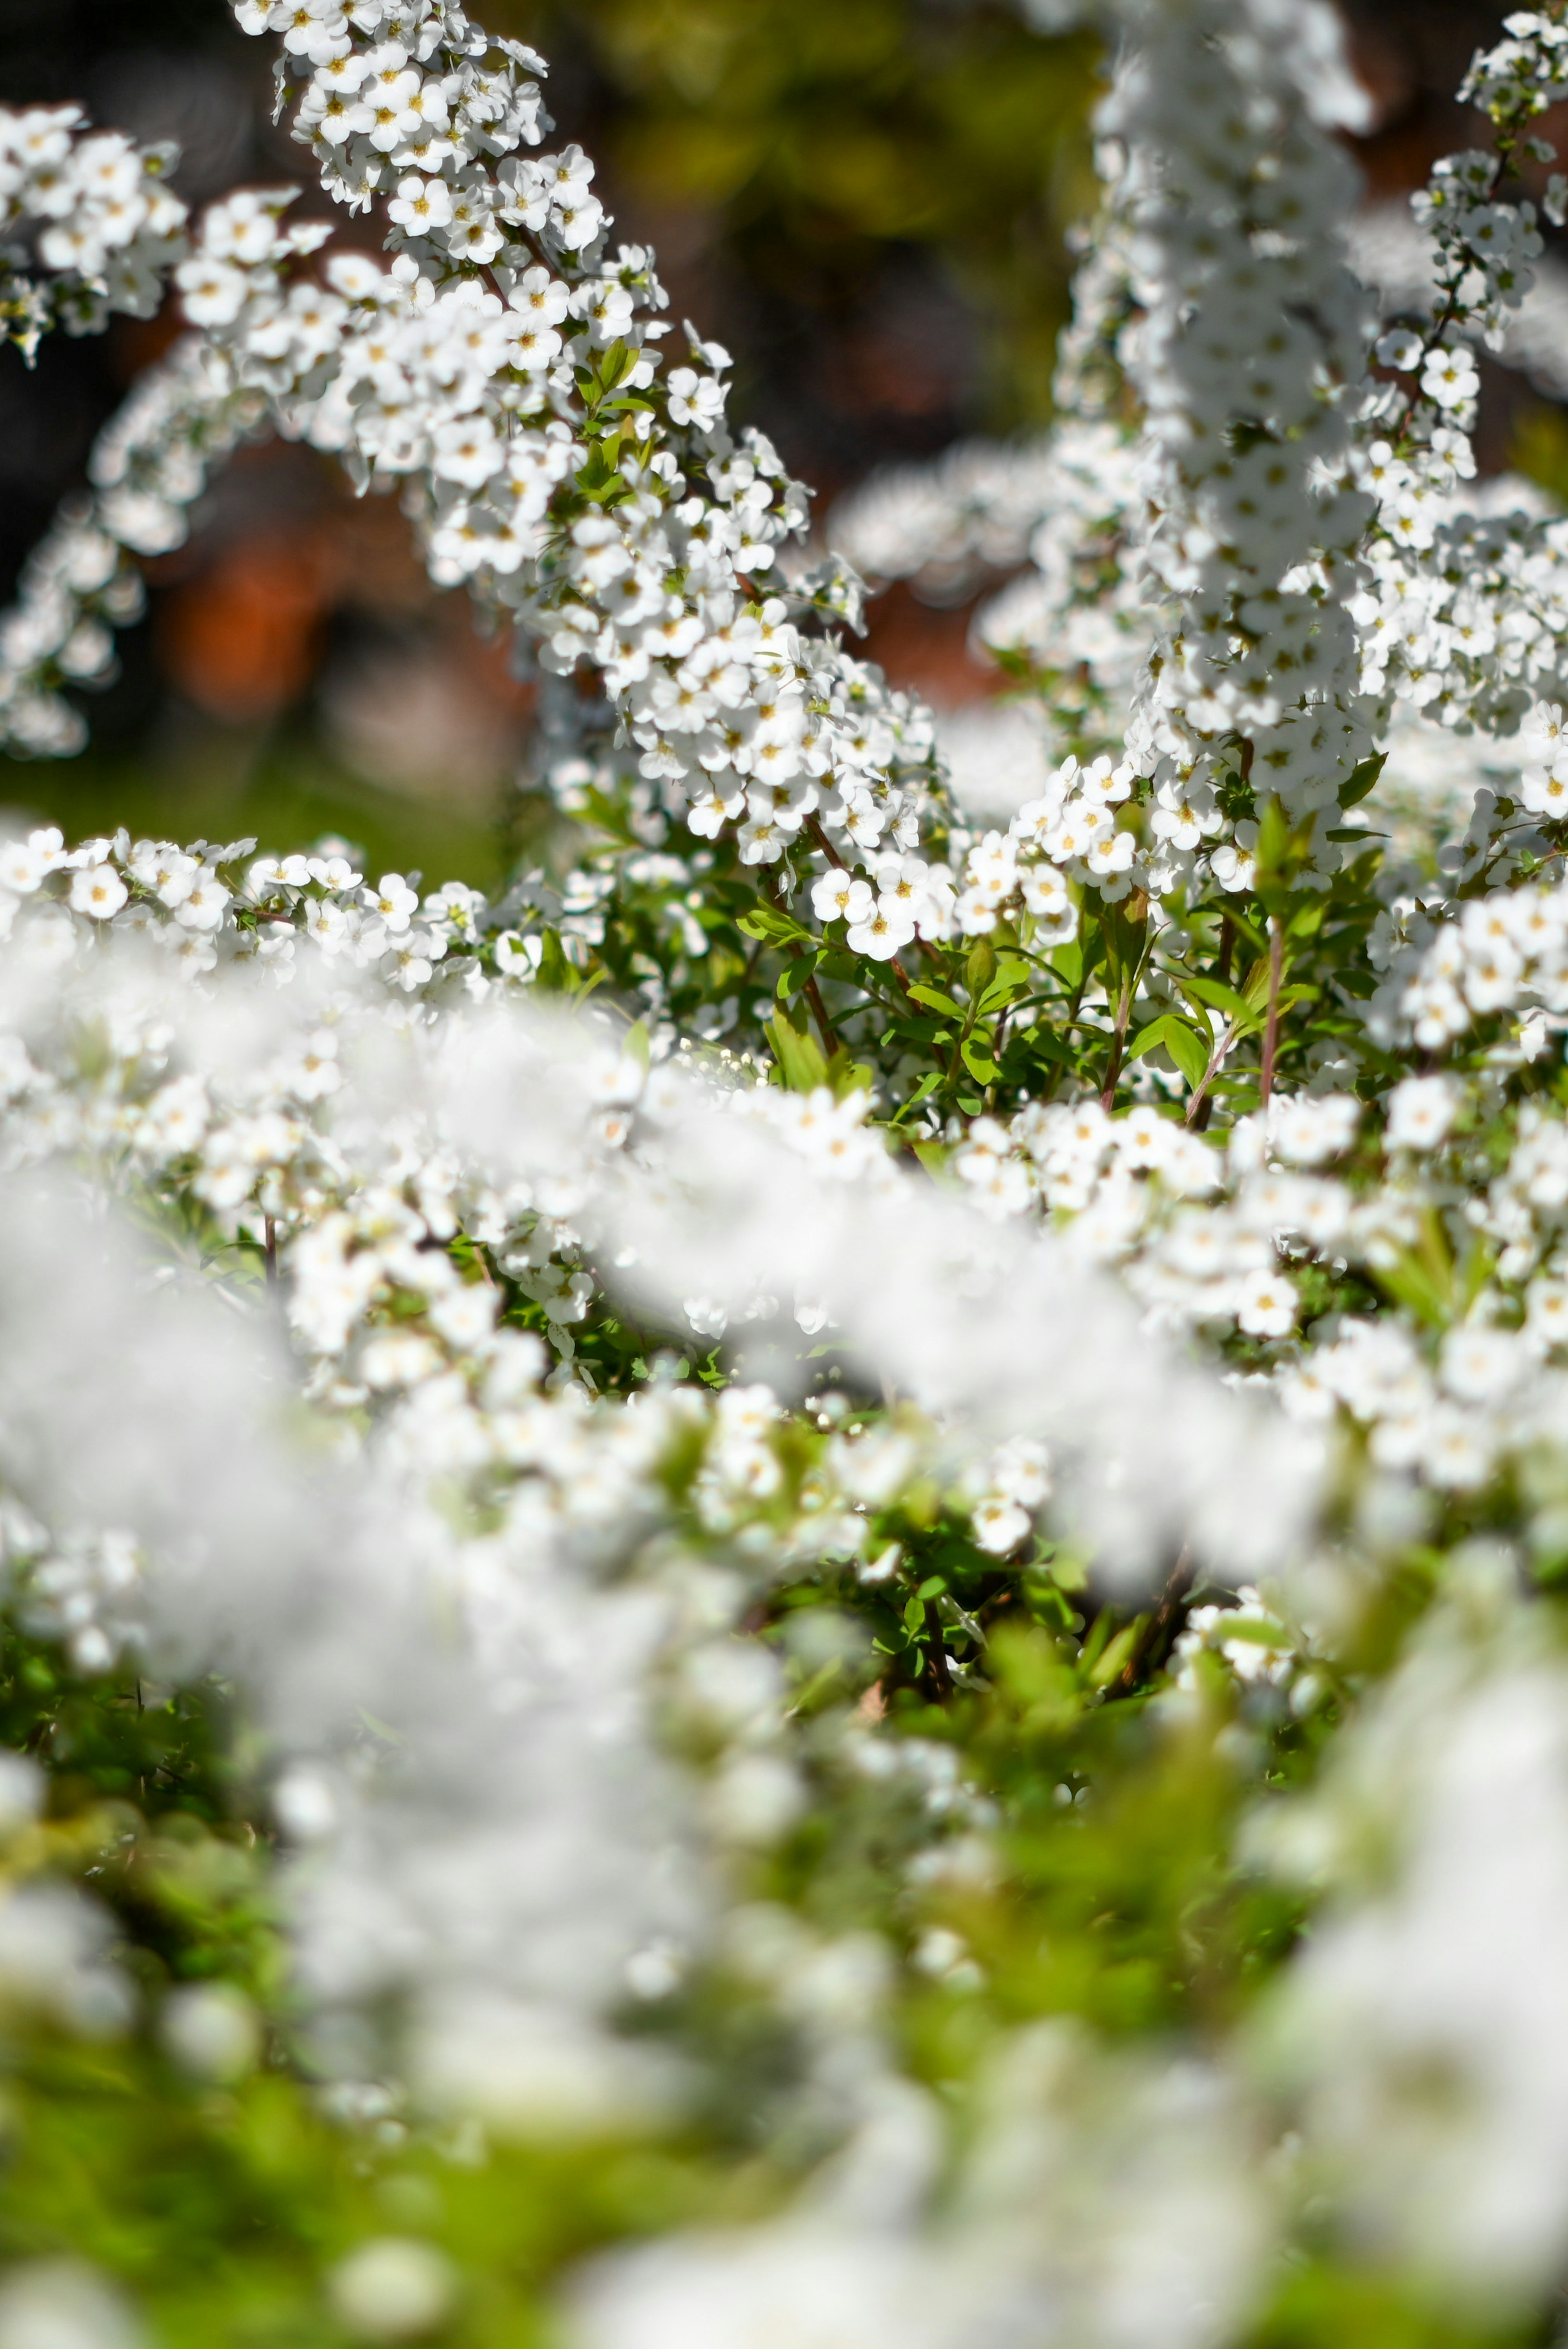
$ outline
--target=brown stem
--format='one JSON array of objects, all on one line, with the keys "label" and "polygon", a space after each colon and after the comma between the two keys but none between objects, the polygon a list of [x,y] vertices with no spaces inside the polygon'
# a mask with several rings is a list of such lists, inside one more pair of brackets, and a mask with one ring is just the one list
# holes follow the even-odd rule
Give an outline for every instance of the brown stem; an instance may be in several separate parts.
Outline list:
[{"label": "brown stem", "polygon": [[929,1640],[928,1661],[932,1680],[941,1700],[944,1702],[953,1694],[953,1682],[942,1636],[940,1619],[934,1606],[927,1604],[924,1612],[924,1622]]},{"label": "brown stem", "polygon": [[263,1248],[266,1281],[269,1288],[275,1287],[278,1279],[278,1258],[275,1219],[269,1214],[263,1216]]},{"label": "brown stem", "polygon": [[1208,1124],[1210,1087],[1221,1068],[1233,1040],[1233,1030],[1227,1025],[1213,1048],[1202,1081],[1191,1099],[1184,1122],[1187,1127],[1195,1131],[1203,1131]]},{"label": "brown stem", "polygon": [[1169,1578],[1157,1609],[1148,1620],[1114,1686],[1118,1693],[1131,1693],[1141,1680],[1151,1676],[1165,1664],[1180,1634],[1195,1576],[1190,1548],[1184,1546]]},{"label": "brown stem", "polygon": [[[819,1030],[824,1048],[830,1059],[842,1048],[831,1024],[816,980],[813,976],[806,981],[804,989]],[[798,957],[803,950],[798,947],[794,950]]]},{"label": "brown stem", "polygon": [[1284,939],[1279,916],[1270,917],[1270,971],[1268,1009],[1260,1070],[1260,1096],[1262,1107],[1267,1107],[1272,1092],[1278,1039],[1279,1005],[1284,963]]},{"label": "brown stem", "polygon": [[[1010,1006],[1005,1006],[999,1016],[992,1043],[991,1058],[999,1067],[1006,1039]],[[996,1081],[993,1080],[984,1097],[985,1107],[988,1112],[994,1107],[996,1091]]]},{"label": "brown stem", "polygon": [[815,843],[833,865],[839,869],[846,871],[850,869],[829,839],[817,818],[808,815],[805,820],[805,828]]},{"label": "brown stem", "polygon": [[[803,989],[819,1030],[824,1049],[830,1059],[841,1047],[833,1029],[815,978],[807,978]],[[785,912],[781,896],[770,875],[764,873],[758,876],[763,891],[777,912]],[[798,941],[791,941],[787,948],[793,959],[799,960],[806,951]]]}]

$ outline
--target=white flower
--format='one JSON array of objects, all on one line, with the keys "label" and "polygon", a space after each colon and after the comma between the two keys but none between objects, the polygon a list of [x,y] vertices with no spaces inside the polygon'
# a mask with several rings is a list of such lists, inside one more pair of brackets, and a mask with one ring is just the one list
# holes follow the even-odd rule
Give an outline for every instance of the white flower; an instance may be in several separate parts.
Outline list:
[{"label": "white flower", "polygon": [[811,904],[818,919],[823,922],[841,919],[852,925],[862,925],[871,915],[875,902],[872,887],[864,877],[834,866],[818,876],[811,888]]},{"label": "white flower", "polygon": [[915,936],[915,917],[903,902],[897,897],[882,897],[851,922],[846,941],[852,951],[881,960],[891,960]]},{"label": "white flower", "polygon": [[98,864],[81,869],[73,876],[68,901],[73,910],[100,921],[108,920],[125,905],[129,894],[120,874],[111,864]]},{"label": "white flower", "polygon": [[995,1555],[1003,1556],[1016,1548],[1031,1530],[1030,1520],[1025,1509],[1015,1499],[1004,1494],[992,1494],[975,1504],[972,1513],[972,1526],[977,1546]]},{"label": "white flower", "polygon": [[434,2245],[419,2240],[387,2236],[363,2242],[332,2270],[327,2284],[335,2315],[353,2339],[372,2343],[410,2343],[432,2333],[447,2320],[456,2302],[457,2279],[449,2261]]},{"label": "white flower", "polygon": [[495,1289],[484,1284],[466,1284],[453,1288],[429,1309],[431,1324],[455,1349],[471,1350],[489,1338],[494,1326],[499,1299]]},{"label": "white flower", "polygon": [[1388,1146],[1423,1152],[1438,1149],[1445,1140],[1459,1108],[1459,1093],[1452,1081],[1441,1075],[1406,1078],[1387,1095],[1386,1137]]},{"label": "white flower", "polygon": [[1527,1359],[1520,1339],[1510,1331],[1486,1327],[1466,1327],[1450,1331],[1443,1343],[1440,1366],[1440,1381],[1449,1392],[1466,1402],[1489,1402],[1507,1393],[1525,1373]]},{"label": "white flower", "polygon": [[413,915],[418,910],[418,896],[401,874],[394,873],[383,875],[376,890],[365,887],[361,892],[361,902],[378,917],[389,934],[400,935],[407,930]]},{"label": "white flower", "polygon": [[1296,1291],[1290,1281],[1276,1272],[1259,1269],[1245,1276],[1240,1287],[1235,1314],[1239,1328],[1247,1334],[1274,1338],[1285,1336],[1294,1328],[1297,1307]]},{"label": "white flower", "polygon": [[387,203],[387,217],[414,235],[425,235],[449,223],[452,218],[451,194],[444,181],[438,178],[425,179],[411,173],[398,181],[397,196]]},{"label": "white flower", "polygon": [[239,316],[250,293],[250,282],[242,269],[216,259],[195,259],[181,264],[174,274],[186,316],[193,326],[220,327],[232,324]]},{"label": "white flower", "polygon": [[199,931],[212,931],[220,926],[231,900],[231,894],[209,869],[198,870],[174,909],[174,920],[183,927]]}]

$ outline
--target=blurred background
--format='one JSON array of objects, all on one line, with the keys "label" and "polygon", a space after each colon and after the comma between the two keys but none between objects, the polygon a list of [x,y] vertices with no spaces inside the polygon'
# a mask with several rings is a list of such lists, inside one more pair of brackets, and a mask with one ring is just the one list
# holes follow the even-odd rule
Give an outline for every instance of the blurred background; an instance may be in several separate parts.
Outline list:
[{"label": "blurred background", "polygon": [[[1024,434],[1048,420],[1054,341],[1068,304],[1071,228],[1095,203],[1088,120],[1099,66],[1093,41],[1033,33],[1004,0],[478,0],[486,25],[534,41],[549,58],[556,136],[587,147],[623,238],[655,244],[674,305],[736,355],[735,418],[761,425],[827,506],[882,465],[926,458],[975,434]],[[244,450],[211,488],[188,546],[149,565],[149,616],[123,637],[119,681],[88,700],[93,744],[75,761],[6,765],[0,797],[81,834],[119,822],[174,837],[256,835],[274,847],[341,833],[384,864],[493,885],[534,820],[517,780],[527,765],[531,697],[474,628],[465,598],[428,587],[394,498],[355,500],[330,460],[271,441]],[[84,98],[97,119],[181,145],[178,190],[198,206],[240,182],[305,182],[303,154],[272,124],[269,46],[234,32],[223,0],[0,0],[0,103]],[[166,317],[80,343],[51,339],[30,374],[12,348],[0,353],[0,602],[129,381],[176,331]],[[1372,201],[1391,201],[1421,183],[1434,158],[1479,136],[1451,96],[1476,46],[1497,36],[1504,10],[1470,0],[1342,0],[1357,67],[1374,101],[1374,128],[1356,144]],[[927,601],[900,583],[873,603],[869,656],[947,709],[988,693],[997,681],[968,647],[969,603]],[[1568,492],[1568,437],[1558,403],[1500,368],[1490,373],[1480,442],[1490,470],[1515,463]],[[309,184],[301,208],[325,209]]]}]

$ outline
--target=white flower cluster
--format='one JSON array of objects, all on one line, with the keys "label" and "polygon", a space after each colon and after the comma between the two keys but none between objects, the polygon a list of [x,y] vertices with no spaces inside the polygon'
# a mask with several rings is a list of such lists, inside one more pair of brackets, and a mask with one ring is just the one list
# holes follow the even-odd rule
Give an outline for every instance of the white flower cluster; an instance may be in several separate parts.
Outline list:
[{"label": "white flower cluster", "polygon": [[[293,73],[307,74],[295,128],[321,160],[330,193],[352,202],[394,188],[390,270],[354,254],[329,260],[324,285],[297,273],[326,229],[282,227],[284,194],[242,193],[211,209],[177,279],[187,315],[219,359],[211,402],[250,396],[291,433],[339,453],[358,482],[404,481],[417,498],[434,576],[467,584],[538,638],[545,668],[568,677],[587,662],[596,671],[647,790],[699,838],[734,823],[748,863],[772,864],[807,830],[811,864],[914,846],[933,775],[929,719],[830,638],[801,635],[788,611],[853,616],[859,584],[831,564],[789,599],[757,587],[806,523],[804,498],[761,435],[731,436],[724,420],[726,353],[688,335],[692,365],[662,369],[663,295],[645,252],[607,249],[607,222],[591,191],[593,166],[576,148],[535,160],[515,150],[541,135],[536,58],[515,44],[491,43],[458,11],[365,6],[322,13],[245,7],[246,28],[283,30]],[[74,748],[70,715],[28,693],[31,748]],[[24,645],[37,632],[29,582],[15,625]]]},{"label": "white flower cluster", "polygon": [[1112,733],[1130,699],[1134,681],[1150,649],[1151,615],[1142,591],[1141,564],[1129,523],[1139,502],[1140,461],[1137,445],[1123,430],[1102,420],[1065,419],[1047,444],[1049,491],[1028,543],[1029,566],[976,615],[975,634],[983,647],[1026,656],[1054,680],[1050,699],[1059,725],[1085,736]]},{"label": "white flower cluster", "polygon": [[[235,0],[235,15],[243,32],[282,36],[276,73],[282,97],[300,98],[297,124],[336,201],[360,207],[396,191],[407,204],[415,199],[401,184],[408,175],[469,190],[476,212],[493,211],[496,184],[479,159],[506,155],[521,142],[538,144],[542,118],[538,79],[545,70],[542,60],[519,42],[491,39],[470,25],[461,11],[431,5],[431,0],[351,0],[350,5],[288,5],[288,0]],[[437,232],[450,255],[486,263],[502,249],[502,233],[458,215],[435,194],[430,200],[446,217],[417,216],[416,233]],[[577,191],[578,214],[562,222],[573,249],[593,243],[603,217],[584,187]],[[558,212],[573,201],[562,193]]]},{"label": "white flower cluster", "polygon": [[262,404],[255,393],[237,388],[194,336],[143,374],[94,445],[89,462],[92,494],[67,504],[25,565],[16,602],[0,619],[0,744],[25,756],[69,756],[87,740],[87,726],[60,687],[102,684],[114,671],[114,631],[139,617],[146,604],[142,580],[132,558],[164,554],[184,543],[190,510],[211,471],[258,422]]},{"label": "white flower cluster", "polygon": [[[1042,1209],[1075,1249],[1119,1272],[1157,1326],[1230,1330],[1277,1345],[1295,1338],[1307,1268],[1361,1269],[1424,1315],[1452,1319],[1440,1346],[1417,1323],[1329,1316],[1315,1324],[1308,1345],[1277,1354],[1274,1378],[1282,1403],[1303,1423],[1324,1423],[1340,1408],[1366,1431],[1372,1460],[1449,1491],[1484,1486],[1505,1464],[1568,1437],[1568,1124],[1536,1103],[1521,1108],[1510,1157],[1496,1173],[1477,1166],[1468,1134],[1486,1100],[1445,1074],[1406,1077],[1386,1098],[1382,1181],[1369,1192],[1321,1170],[1357,1147],[1360,1106],[1348,1096],[1318,1092],[1275,1100],[1267,1117],[1238,1122],[1221,1151],[1149,1108],[1109,1118],[1097,1103],[1033,1105],[1011,1121],[975,1120],[952,1167],[988,1215],[1004,1219]],[[1466,1248],[1518,1293],[1512,1299],[1463,1263]],[[1474,913],[1519,906],[1518,894],[1473,902]]]},{"label": "white flower cluster", "polygon": [[969,849],[955,911],[958,925],[965,936],[994,931],[999,918],[1023,908],[1034,918],[1034,935],[1042,948],[1065,944],[1077,935],[1078,914],[1067,881],[1092,886],[1107,904],[1124,900],[1141,875],[1135,836],[1117,824],[1117,814],[1133,788],[1133,771],[1104,756],[1084,766],[1070,757],[1048,777],[1044,793],[1020,806],[1005,834],[992,830]]},{"label": "white flower cluster", "polygon": [[57,325],[76,335],[101,332],[111,311],[148,318],[159,306],[168,269],[184,249],[185,206],[162,181],[175,159],[169,147],[139,148],[122,132],[87,129],[81,108],[71,104],[19,110],[0,108],[0,336],[15,343],[30,361],[43,335]]},{"label": "white flower cluster", "polygon": [[[1297,1889],[1329,1873],[1340,1889],[1273,2015],[1264,2057],[1269,2085],[1299,2095],[1310,2152],[1305,2191],[1326,2181],[1348,2199],[1380,2254],[1444,2276],[1468,2299],[1532,2292],[1559,2271],[1565,2216],[1558,2158],[1564,2054],[1562,1984],[1551,1955],[1563,1927],[1568,1843],[1561,1794],[1564,1688],[1560,1654],[1544,1626],[1514,1599],[1516,1561],[1503,1546],[1476,1541],[1456,1558],[1449,1589],[1394,1675],[1337,1746],[1320,1788],[1302,1805],[1269,1805],[1253,1826],[1257,1857],[1280,1881]],[[1372,1853],[1398,1855],[1387,1875]]]},{"label": "white flower cluster", "polygon": [[[1047,435],[1025,444],[963,443],[930,466],[905,466],[879,476],[839,502],[830,520],[830,542],[873,581],[909,578],[933,600],[957,599],[997,571],[1016,573],[976,614],[974,634],[980,647],[1026,657],[1051,683],[1043,714],[1055,736],[1119,738],[1135,679],[1150,651],[1152,627],[1130,521],[1140,502],[1140,459],[1136,441],[1119,426],[1068,412]],[[1088,296],[1081,281],[1074,299],[1081,314]]]},{"label": "white flower cluster", "polygon": [[[1505,1049],[1529,1061],[1539,1057],[1568,1021],[1568,885],[1535,885],[1491,889],[1457,905],[1425,908],[1410,898],[1397,898],[1381,917],[1369,942],[1369,955],[1382,981],[1366,1007],[1369,1033],[1385,1043],[1410,1039],[1428,1051],[1440,1050],[1468,1035],[1478,1020],[1504,1013]],[[1551,788],[1551,771],[1543,771],[1539,791]]]},{"label": "white flower cluster", "polygon": [[1277,1102],[1267,1119],[1238,1123],[1222,1152],[1148,1108],[1112,1119],[1096,1103],[1031,1105],[1005,1127],[994,1118],[976,1121],[954,1161],[954,1171],[992,1216],[1019,1215],[1037,1206],[1060,1226],[1069,1244],[1097,1263],[1118,1267],[1155,1325],[1239,1330],[1254,1339],[1284,1340],[1295,1330],[1299,1298],[1285,1264],[1341,1255],[1349,1247],[1356,1205],[1344,1185],[1311,1170],[1349,1151],[1356,1137],[1359,1106],[1349,1097],[1326,1093]]},{"label": "white flower cluster", "polygon": [[[1461,492],[1476,471],[1470,439],[1480,384],[1472,345],[1504,349],[1507,326],[1532,290],[1542,243],[1532,202],[1500,201],[1499,181],[1522,153],[1549,162],[1554,150],[1526,129],[1568,88],[1568,33],[1548,15],[1522,10],[1509,16],[1507,39],[1478,57],[1464,90],[1498,126],[1498,151],[1466,151],[1440,161],[1413,210],[1430,240],[1434,262],[1427,317],[1384,332],[1376,347],[1386,379],[1369,387],[1361,405],[1357,479],[1377,500],[1377,523],[1365,552],[1372,576],[1353,607],[1362,639],[1365,690],[1408,699],[1448,725],[1473,722],[1511,732],[1532,698],[1558,691],[1568,579],[1561,526],[1549,519]],[[1565,182],[1554,177],[1546,198],[1549,217],[1563,218]]]},{"label": "white flower cluster", "polygon": [[[562,676],[591,661],[669,812],[703,836],[734,823],[747,863],[775,863],[806,823],[837,837],[845,852],[914,846],[931,734],[923,717],[830,641],[805,639],[754,586],[806,523],[805,501],[763,436],[748,430],[736,444],[724,420],[727,353],[688,333],[691,364],[661,370],[664,297],[647,253],[624,246],[612,256],[591,162],[577,147],[535,160],[515,151],[542,136],[535,57],[513,44],[492,44],[455,8],[379,8],[368,3],[286,29],[289,8],[242,7],[246,29],[281,28],[305,84],[295,129],[317,152],[330,193],[353,201],[394,185],[391,273],[345,257],[328,264],[329,293],[301,285],[287,296],[245,272],[265,255],[265,224],[203,229],[203,260],[181,272],[188,313],[232,350],[241,380],[263,386],[295,431],[343,453],[356,474],[418,477],[434,573],[496,602],[540,638],[544,665]],[[851,591],[824,581],[829,605]]]},{"label": "white flower cluster", "polygon": [[[1085,292],[1150,409],[1136,496],[1121,437],[1096,419],[1069,427],[1035,536],[1041,675],[1082,671],[1063,750],[1006,828],[922,854],[927,724],[810,625],[848,590],[778,583],[803,509],[762,443],[731,441],[712,347],[665,370],[648,257],[615,258],[578,151],[533,161],[538,65],[428,0],[256,4],[338,195],[395,205],[392,267],[339,256],[315,283],[275,196],[234,197],[210,214],[181,285],[203,333],[99,449],[96,503],[36,572],[7,650],[15,706],[101,664],[127,549],[172,543],[207,458],[266,411],[414,495],[438,570],[517,615],[581,717],[552,734],[555,786],[582,809],[623,760],[636,846],[503,897],[363,874],[339,843],[296,855],[37,830],[0,843],[0,1510],[12,1606],[86,1671],[222,1672],[259,1733],[315,2062],[351,2086],[396,2066],[422,2113],[604,2139],[687,2117],[735,2077],[704,2033],[732,1995],[765,2024],[768,2078],[744,2075],[748,2160],[809,2189],[769,2218],[622,2251],[578,2281],[566,2319],[587,2349],[1069,2339],[1090,2349],[1222,2349],[1282,2273],[1446,2293],[1510,2324],[1568,2255],[1562,1941],[1568,1906],[1560,1608],[1525,1588],[1568,1557],[1568,1130],[1548,1047],[1568,1026],[1568,886],[1551,878],[1568,777],[1562,701],[1549,698],[1551,526],[1420,517],[1466,473],[1471,376],[1452,327],[1496,323],[1535,232],[1466,160],[1437,180],[1450,308],[1393,386],[1364,385],[1359,301],[1333,257],[1344,172],[1318,122],[1334,94],[1331,20],[1295,0],[1127,0],[1130,47],[1107,117],[1121,260]],[[1142,1983],[1156,1971],[1094,1876],[1117,1841],[1115,1745],[1190,1764],[1222,1817],[1180,1914],[1206,1970],[1213,1889],[1316,1908],[1261,2002],[1155,2009],[1171,2059],[998,2005],[1075,1945],[1068,1909],[1028,1909],[1038,1852]],[[842,954],[888,967],[883,1018],[958,1107],[923,1129],[883,1109],[878,1065],[773,1025],[778,1064],[691,1043],[739,1024],[727,975],[678,1040],[662,968],[565,1011],[637,887],[694,968],[712,952],[709,848],[731,824],[784,1009]],[[1345,874],[1339,803],[1386,693],[1415,711],[1524,728],[1456,845]],[[94,1909],[8,1889],[0,1889],[0,1994],[87,2032],[129,2011]],[[793,1896],[791,1833],[845,1818],[888,1895],[873,1929]],[[1510,140],[1558,88],[1555,16],[1527,16],[1473,79]],[[1486,648],[1436,636],[1383,658],[1380,595],[1398,572],[1409,626],[1460,628],[1431,581],[1521,612]],[[1161,629],[1126,744],[1114,730],[1143,533]],[[1302,861],[1277,898],[1251,853],[1271,794],[1295,825]],[[969,517],[933,502],[945,564],[1004,544],[968,471]],[[958,1689],[944,1735],[912,1733],[885,1661],[899,1636],[921,1657],[917,1723]],[[0,1837],[32,1833],[33,1779],[0,1769]],[[993,1791],[970,1781],[961,1715],[973,1702],[997,1764]],[[345,2323],[374,2302],[375,2245],[338,2272]],[[922,542],[903,490],[877,526],[909,569]],[[900,2034],[909,2020],[956,2079],[917,2085]],[[1025,1752],[1053,1846],[1006,1791]],[[984,1598],[926,1568],[953,1547]],[[1519,1557],[1472,1534],[1517,1525]]]},{"label": "white flower cluster", "polygon": [[[1071,483],[1070,432],[1016,443],[960,442],[930,464],[906,465],[880,471],[836,502],[828,522],[829,541],[872,583],[912,579],[922,595],[934,601],[959,600],[993,571],[1012,572],[1025,560],[1035,531],[1049,524]],[[1094,441],[1100,428],[1078,427]]]},{"label": "white flower cluster", "polygon": [[[1345,394],[1362,378],[1367,342],[1366,301],[1339,258],[1336,233],[1354,201],[1351,169],[1302,105],[1272,12],[1234,0],[1155,10],[1100,113],[1101,135],[1120,143],[1126,165],[1116,200],[1131,224],[1128,248],[1141,316],[1121,338],[1123,360],[1146,408],[1144,560],[1175,605],[1130,725],[1127,750],[1136,768],[1206,811],[1231,770],[1262,800],[1272,792],[1306,836],[1307,869],[1326,887],[1340,855],[1329,840],[1342,788],[1372,746],[1347,603],[1358,584],[1354,564],[1372,508],[1349,479],[1350,431]],[[1150,854],[1148,885],[1163,893],[1194,874],[1202,850],[1169,843]],[[1243,853],[1221,885],[1250,885],[1248,818],[1234,835]],[[1330,36],[1325,11],[1295,11],[1318,36]]]}]

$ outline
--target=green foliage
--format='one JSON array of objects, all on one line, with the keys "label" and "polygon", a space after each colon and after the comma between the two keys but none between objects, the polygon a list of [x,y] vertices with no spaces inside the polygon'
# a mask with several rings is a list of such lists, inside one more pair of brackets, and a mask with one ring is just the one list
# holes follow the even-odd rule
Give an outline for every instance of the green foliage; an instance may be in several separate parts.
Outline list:
[{"label": "green foliage", "polygon": [[[805,302],[831,318],[850,315],[881,251],[929,247],[979,310],[989,345],[987,422],[1007,428],[1047,414],[1056,336],[1067,314],[1066,229],[1091,208],[1093,189],[1084,124],[1097,53],[1088,39],[1043,40],[995,0],[963,9],[931,9],[908,0],[507,0],[493,15],[553,55],[581,43],[607,87],[614,111],[604,140],[615,175],[652,206],[717,212],[728,258],[760,304]],[[742,354],[741,398],[753,390]]]}]

